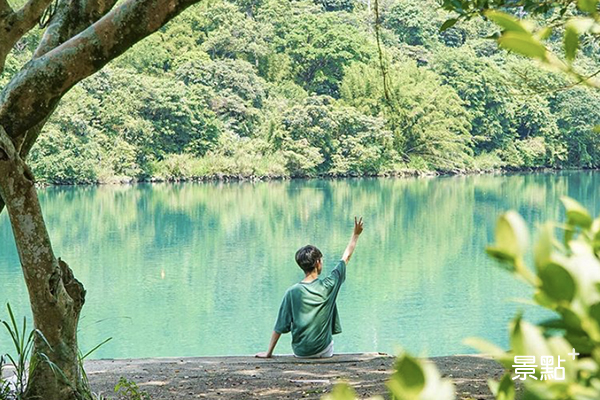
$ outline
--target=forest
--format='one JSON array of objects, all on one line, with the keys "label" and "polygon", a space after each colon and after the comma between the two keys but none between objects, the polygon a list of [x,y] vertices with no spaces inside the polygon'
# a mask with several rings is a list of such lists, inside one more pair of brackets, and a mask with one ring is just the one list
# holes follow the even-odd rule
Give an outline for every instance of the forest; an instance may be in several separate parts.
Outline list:
[{"label": "forest", "polygon": [[[499,31],[498,26],[479,18],[440,31],[440,26],[450,17],[435,0],[398,0],[378,2],[379,21],[374,14],[375,3],[345,0],[298,1],[282,0],[212,0],[193,7],[74,88],[63,99],[31,151],[29,162],[39,183],[68,184],[223,178],[268,178],[328,176],[360,176],[479,172],[544,168],[596,168],[600,166],[600,137],[594,127],[600,123],[600,92],[569,80],[565,75],[541,69],[536,62],[500,49],[490,37]],[[0,88],[30,59],[43,31],[38,28],[22,38],[8,58],[0,82]],[[598,44],[591,41],[582,45],[579,66],[590,73],[600,69]],[[560,47],[560,31],[553,43]]]}]

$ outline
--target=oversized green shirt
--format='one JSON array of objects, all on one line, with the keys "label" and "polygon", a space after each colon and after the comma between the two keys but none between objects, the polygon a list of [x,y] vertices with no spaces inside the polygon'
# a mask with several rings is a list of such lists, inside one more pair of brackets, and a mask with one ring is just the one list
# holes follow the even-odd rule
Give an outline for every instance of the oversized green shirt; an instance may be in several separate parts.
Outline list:
[{"label": "oversized green shirt", "polygon": [[288,289],[285,294],[280,308],[274,331],[280,333],[292,332],[292,346],[295,356],[310,356],[320,353],[331,343],[333,334],[341,333],[341,326],[336,306],[336,299],[340,288],[345,279],[346,273],[346,264],[342,259],[326,278],[318,278],[309,283],[299,282]]}]

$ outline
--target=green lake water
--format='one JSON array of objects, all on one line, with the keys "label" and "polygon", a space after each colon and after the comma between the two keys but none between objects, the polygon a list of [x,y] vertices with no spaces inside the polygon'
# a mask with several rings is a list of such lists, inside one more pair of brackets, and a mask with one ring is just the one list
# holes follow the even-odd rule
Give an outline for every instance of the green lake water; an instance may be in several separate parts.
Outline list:
[{"label": "green lake water", "polygon": [[[335,336],[335,352],[396,351],[400,346],[418,355],[444,355],[474,352],[461,343],[465,337],[479,336],[506,347],[507,326],[517,309],[524,309],[527,318],[535,320],[545,316],[537,309],[515,303],[511,299],[531,296],[527,286],[508,275],[485,256],[484,248],[493,238],[495,219],[506,209],[517,209],[531,225],[561,216],[559,196],[573,196],[597,214],[600,206],[600,172],[570,172],[557,174],[534,174],[400,179],[320,180],[247,183],[200,183],[86,187],[52,187],[40,190],[41,202],[57,256],[66,260],[89,291],[80,326],[80,342],[84,352],[108,337],[114,338],[94,354],[94,358],[232,355],[244,355],[266,350],[282,295],[287,287],[302,279],[302,272],[294,263],[294,252],[304,244],[315,244],[324,252],[326,274],[340,257],[351,234],[354,214],[364,216],[365,227],[337,302],[344,333]],[[18,315],[28,316],[28,298],[6,212],[0,216],[0,303],[10,302]],[[291,353],[290,335],[283,336],[275,353]],[[0,354],[12,350],[5,333],[0,331]],[[0,308],[0,318],[6,318],[6,311]]]}]

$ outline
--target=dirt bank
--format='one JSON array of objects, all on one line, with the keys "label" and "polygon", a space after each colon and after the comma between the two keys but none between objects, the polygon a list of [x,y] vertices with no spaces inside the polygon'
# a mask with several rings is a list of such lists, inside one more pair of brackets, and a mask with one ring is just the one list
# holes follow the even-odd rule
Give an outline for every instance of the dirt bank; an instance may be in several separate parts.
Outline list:
[{"label": "dirt bank", "polygon": [[[220,357],[119,360],[94,360],[86,363],[86,369],[94,391],[110,396],[116,383],[122,376],[137,382],[140,387],[151,395],[153,400],[166,399],[234,399],[238,400],[257,399],[296,399],[300,398],[317,399],[330,390],[337,381],[345,380],[352,384],[361,398],[387,393],[384,384],[392,370],[394,358],[384,354],[374,353],[336,355],[332,359],[317,360],[302,360],[289,356],[281,356],[266,360],[249,357]],[[493,399],[487,385],[487,378],[499,379],[503,373],[503,368],[490,359],[477,356],[450,356],[431,358],[443,375],[453,380],[458,399]]]}]

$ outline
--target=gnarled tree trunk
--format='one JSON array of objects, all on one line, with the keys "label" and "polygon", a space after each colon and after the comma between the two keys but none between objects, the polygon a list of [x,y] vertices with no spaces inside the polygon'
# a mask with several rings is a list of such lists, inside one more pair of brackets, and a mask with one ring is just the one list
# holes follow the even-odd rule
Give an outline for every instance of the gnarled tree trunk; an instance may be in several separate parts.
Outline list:
[{"label": "gnarled tree trunk", "polygon": [[[9,215],[30,298],[35,328],[44,334],[45,340],[37,336],[35,342],[36,366],[29,378],[26,395],[28,399],[59,400],[72,400],[80,398],[84,390],[78,358],[77,326],[85,295],[83,285],[75,279],[69,267],[54,255],[39,203],[32,175],[24,160],[46,122],[62,98],[75,84],[101,69],[104,65],[144,38],[153,33],[182,11],[200,0],[126,0],[114,9],[116,0],[59,0],[42,39],[31,61],[22,68],[0,92],[0,213],[5,205]],[[13,10],[6,0],[0,0],[0,70],[2,72],[7,55],[15,43],[37,23],[52,0],[28,0],[20,10]]]},{"label": "gnarled tree trunk", "polygon": [[[36,328],[43,333],[44,338],[36,335],[35,344],[35,356],[32,362],[35,366],[30,377],[26,396],[31,399],[66,400],[81,398],[82,387],[78,361],[77,328],[80,312],[84,302],[85,292],[82,284],[76,280],[66,263],[55,257],[45,225],[32,176],[28,168],[16,151],[11,140],[0,127],[0,193],[4,199],[11,222],[28,290]],[[61,372],[53,370],[47,360],[51,361]]]}]

